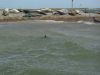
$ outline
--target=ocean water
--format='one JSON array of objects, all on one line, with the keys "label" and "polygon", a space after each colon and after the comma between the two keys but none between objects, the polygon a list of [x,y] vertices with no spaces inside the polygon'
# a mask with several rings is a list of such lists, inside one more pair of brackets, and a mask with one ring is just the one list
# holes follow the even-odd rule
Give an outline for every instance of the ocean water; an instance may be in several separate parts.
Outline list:
[{"label": "ocean water", "polygon": [[[24,23],[8,23],[0,24],[0,75],[100,75],[100,24],[93,24],[89,25],[84,23],[85,24],[77,23],[61,23],[33,22],[26,22]],[[44,38],[45,35],[47,35],[47,38]]]}]

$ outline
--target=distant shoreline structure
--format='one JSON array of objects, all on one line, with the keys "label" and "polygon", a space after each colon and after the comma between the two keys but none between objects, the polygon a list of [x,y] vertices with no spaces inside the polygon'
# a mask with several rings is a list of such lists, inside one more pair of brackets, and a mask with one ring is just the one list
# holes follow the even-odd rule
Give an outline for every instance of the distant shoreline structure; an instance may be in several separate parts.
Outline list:
[{"label": "distant shoreline structure", "polygon": [[0,9],[0,22],[14,22],[18,21],[33,20],[51,20],[60,21],[64,21],[73,22],[82,20],[83,21],[93,21],[93,16],[94,18],[95,16],[96,20],[100,20],[100,8],[90,8],[92,9],[88,8],[72,8],[74,9],[70,8],[44,8],[40,9],[42,8],[38,9],[11,9],[8,8],[4,9]]}]

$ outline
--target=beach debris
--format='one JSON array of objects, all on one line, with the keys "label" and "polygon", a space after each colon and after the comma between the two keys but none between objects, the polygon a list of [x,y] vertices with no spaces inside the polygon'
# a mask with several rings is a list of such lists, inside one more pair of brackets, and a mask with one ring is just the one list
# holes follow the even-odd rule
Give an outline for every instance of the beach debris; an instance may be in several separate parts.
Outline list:
[{"label": "beach debris", "polygon": [[16,9],[12,9],[8,11],[11,13],[19,13],[20,11]]},{"label": "beach debris", "polygon": [[28,13],[23,16],[24,17],[36,17],[41,16],[41,14],[35,13]]},{"label": "beach debris", "polygon": [[45,8],[40,10],[43,12],[49,13],[53,11],[53,10],[49,8]]},{"label": "beach debris", "polygon": [[59,10],[53,11],[53,15],[64,15],[68,14],[68,10],[66,9],[61,9]]},{"label": "beach debris", "polygon": [[40,10],[40,15],[42,13],[44,15],[52,15],[53,14],[53,10],[49,8],[45,8]]},{"label": "beach debris", "polygon": [[97,20],[94,16],[93,18],[93,22],[98,23],[100,23],[100,20]]},{"label": "beach debris", "polygon": [[24,8],[23,13],[28,14],[26,13],[30,13],[30,10],[25,9]]},{"label": "beach debris", "polygon": [[82,15],[84,12],[80,10],[77,9],[75,10],[76,14]]},{"label": "beach debris", "polygon": [[73,9],[69,10],[68,14],[72,16],[78,15],[76,14],[78,13],[74,10]]},{"label": "beach debris", "polygon": [[1,15],[8,16],[9,14],[9,9],[7,8],[3,10],[3,14]]}]

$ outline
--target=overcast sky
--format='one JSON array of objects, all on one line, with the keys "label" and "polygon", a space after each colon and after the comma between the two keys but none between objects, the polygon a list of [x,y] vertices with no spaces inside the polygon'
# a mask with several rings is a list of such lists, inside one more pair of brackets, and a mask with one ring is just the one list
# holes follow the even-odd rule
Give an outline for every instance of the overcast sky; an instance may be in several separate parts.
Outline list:
[{"label": "overcast sky", "polygon": [[[70,8],[71,6],[71,0],[0,0],[0,8]],[[96,8],[100,8],[100,0],[74,0],[74,7],[81,7]]]}]

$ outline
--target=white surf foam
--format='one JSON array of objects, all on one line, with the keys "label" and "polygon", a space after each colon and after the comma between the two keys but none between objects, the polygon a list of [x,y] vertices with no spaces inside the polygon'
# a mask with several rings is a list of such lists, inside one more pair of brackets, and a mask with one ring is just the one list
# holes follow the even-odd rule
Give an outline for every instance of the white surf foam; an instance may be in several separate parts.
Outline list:
[{"label": "white surf foam", "polygon": [[83,23],[85,21],[80,21],[82,20],[78,21],[76,22],[78,23]]},{"label": "white surf foam", "polygon": [[53,23],[64,23],[64,21],[60,21],[50,20],[36,20],[34,21],[38,22],[36,21],[41,22]]},{"label": "white surf foam", "polygon": [[78,23],[87,24],[87,25],[91,25],[96,24],[94,22],[84,21],[80,21],[82,20],[76,22]]},{"label": "white surf foam", "polygon": [[84,22],[84,24],[92,25],[96,23],[90,22]]}]

